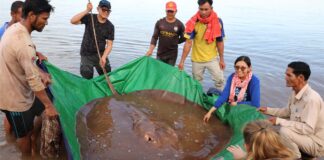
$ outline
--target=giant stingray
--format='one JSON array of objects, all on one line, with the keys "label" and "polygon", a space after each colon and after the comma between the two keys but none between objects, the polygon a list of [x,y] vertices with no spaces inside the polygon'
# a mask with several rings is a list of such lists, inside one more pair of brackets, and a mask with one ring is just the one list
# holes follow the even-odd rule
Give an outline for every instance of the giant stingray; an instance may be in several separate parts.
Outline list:
[{"label": "giant stingray", "polygon": [[231,136],[231,131],[229,127],[224,125],[215,118],[211,118],[208,124],[203,123],[202,118],[206,112],[202,107],[187,100],[183,97],[179,95],[165,91],[150,90],[140,91],[121,96],[114,96],[93,100],[81,108],[77,114],[77,137],[81,147],[81,158],[84,159],[142,159],[196,159],[209,159],[225,147]]}]

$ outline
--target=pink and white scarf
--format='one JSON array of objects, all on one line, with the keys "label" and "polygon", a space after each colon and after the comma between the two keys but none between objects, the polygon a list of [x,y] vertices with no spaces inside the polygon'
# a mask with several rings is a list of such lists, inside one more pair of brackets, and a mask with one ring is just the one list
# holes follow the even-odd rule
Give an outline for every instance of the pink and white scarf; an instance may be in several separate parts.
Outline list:
[{"label": "pink and white scarf", "polygon": [[250,72],[246,78],[246,79],[242,81],[238,76],[236,73],[233,76],[233,78],[231,82],[231,87],[230,91],[229,102],[235,102],[235,99],[234,100],[235,94],[235,90],[237,87],[241,88],[241,89],[237,97],[237,101],[236,102],[240,102],[244,99],[244,95],[247,89],[249,83],[252,77],[252,72]]}]

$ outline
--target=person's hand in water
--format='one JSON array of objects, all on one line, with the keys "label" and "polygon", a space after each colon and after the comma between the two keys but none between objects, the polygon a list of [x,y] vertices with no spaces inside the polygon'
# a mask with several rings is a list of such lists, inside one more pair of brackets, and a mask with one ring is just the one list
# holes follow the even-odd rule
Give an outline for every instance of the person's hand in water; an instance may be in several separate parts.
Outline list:
[{"label": "person's hand in water", "polygon": [[212,114],[216,109],[214,106],[212,107],[211,107],[208,113],[206,113],[203,119],[204,122],[207,123],[208,123],[209,120]]}]

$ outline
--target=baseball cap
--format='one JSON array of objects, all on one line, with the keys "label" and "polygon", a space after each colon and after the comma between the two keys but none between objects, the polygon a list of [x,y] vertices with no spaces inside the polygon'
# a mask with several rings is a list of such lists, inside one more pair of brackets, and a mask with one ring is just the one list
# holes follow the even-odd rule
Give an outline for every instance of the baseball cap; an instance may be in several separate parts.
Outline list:
[{"label": "baseball cap", "polygon": [[105,7],[109,9],[111,9],[111,5],[109,1],[105,0],[100,0],[99,5],[97,6],[101,7]]},{"label": "baseball cap", "polygon": [[176,3],[172,1],[170,1],[166,3],[166,11],[171,10],[172,11],[176,11],[177,9]]}]

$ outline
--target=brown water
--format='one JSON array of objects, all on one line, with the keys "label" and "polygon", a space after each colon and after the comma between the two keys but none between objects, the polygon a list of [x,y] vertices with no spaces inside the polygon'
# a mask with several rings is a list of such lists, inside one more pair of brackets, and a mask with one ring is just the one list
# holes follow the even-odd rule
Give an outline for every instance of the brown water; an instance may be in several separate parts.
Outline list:
[{"label": "brown water", "polygon": [[184,159],[189,160],[208,159],[223,149],[228,142],[231,136],[231,131],[229,127],[224,125],[217,119],[212,117],[208,124],[203,123],[202,119],[206,111],[201,107],[186,100],[181,96],[164,91],[139,91],[127,95],[110,97],[98,99],[93,101],[81,108],[77,115],[77,136],[81,146],[81,154],[84,159]]}]

